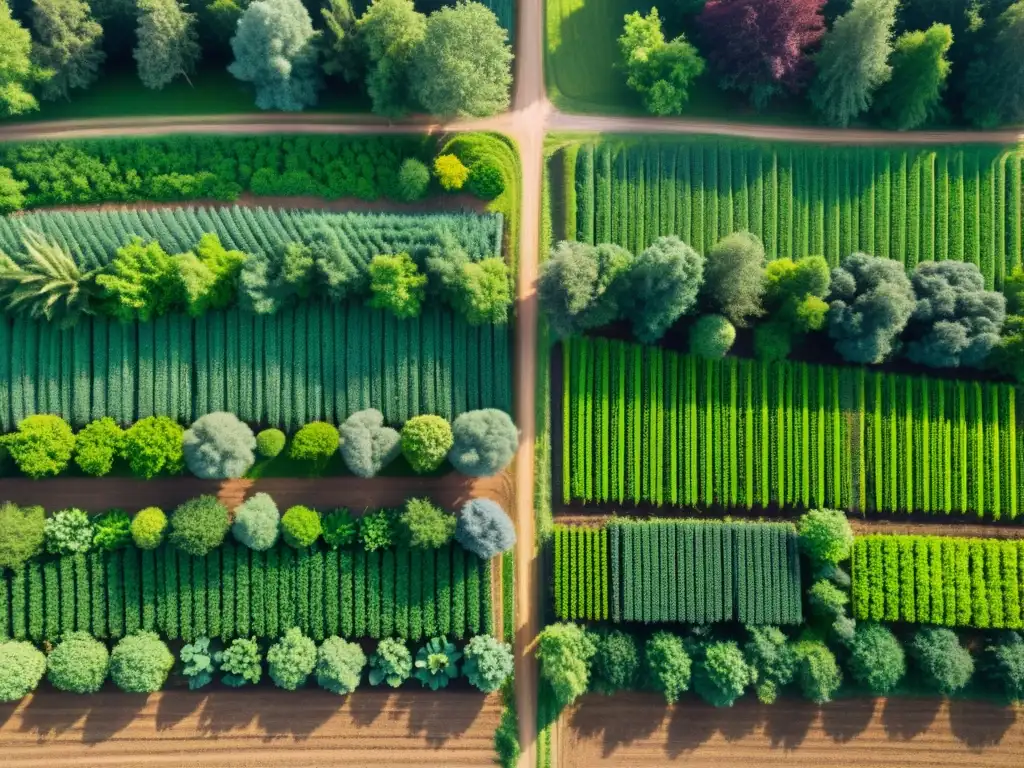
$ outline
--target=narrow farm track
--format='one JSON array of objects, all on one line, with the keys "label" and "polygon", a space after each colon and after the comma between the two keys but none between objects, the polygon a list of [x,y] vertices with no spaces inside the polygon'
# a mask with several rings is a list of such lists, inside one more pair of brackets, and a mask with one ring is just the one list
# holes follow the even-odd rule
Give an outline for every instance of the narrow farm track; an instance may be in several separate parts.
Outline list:
[{"label": "narrow farm track", "polygon": [[298,694],[269,689],[199,693],[175,691],[143,696],[110,691],[90,696],[40,692],[16,704],[0,705],[0,743],[6,765],[12,768],[48,768],[52,766],[136,768],[157,765],[178,768],[311,768],[329,765],[370,766],[493,766],[493,737],[502,709],[500,696],[458,691],[437,694],[430,691],[386,692],[368,689],[343,698],[314,688]]}]

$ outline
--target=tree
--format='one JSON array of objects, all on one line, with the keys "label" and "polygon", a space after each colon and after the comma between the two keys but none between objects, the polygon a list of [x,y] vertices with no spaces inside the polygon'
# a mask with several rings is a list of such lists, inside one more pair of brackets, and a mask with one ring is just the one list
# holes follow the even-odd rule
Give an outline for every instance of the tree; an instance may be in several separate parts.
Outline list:
[{"label": "tree", "polygon": [[1011,703],[1018,704],[1024,701],[1024,639],[1019,632],[1008,631],[1001,634],[997,642],[986,647],[987,665],[986,673],[988,678],[994,686],[1001,690]]},{"label": "tree", "polygon": [[646,642],[644,659],[647,683],[650,688],[663,694],[669,704],[676,703],[683,692],[689,690],[691,679],[691,660],[680,637],[669,632],[661,631],[652,635]]},{"label": "tree", "polygon": [[384,418],[380,411],[373,408],[351,414],[340,427],[340,447],[343,459],[349,470],[359,477],[368,478],[373,477],[398,456],[401,451],[401,439],[399,433],[392,428],[384,426]]},{"label": "tree", "polygon": [[124,438],[124,430],[110,417],[102,417],[86,425],[75,438],[75,462],[85,474],[99,477],[108,474],[112,469],[116,458],[122,453]]},{"label": "tree", "polygon": [[774,703],[780,690],[791,682],[795,674],[796,664],[795,654],[784,633],[778,627],[749,627],[750,638],[743,648],[744,653],[749,663],[757,672],[757,680],[755,688],[759,701],[765,704]]},{"label": "tree", "polygon": [[1019,54],[1024,46],[1024,0],[1018,0],[1000,15],[995,25],[998,31],[969,66],[967,73],[968,84],[965,112],[978,127],[989,128],[1004,123],[1016,123],[1024,121],[1024,58]]},{"label": "tree", "polygon": [[406,547],[424,550],[438,549],[446,545],[454,536],[457,524],[456,517],[436,506],[427,499],[413,499],[407,501],[397,520],[396,531],[398,541]]},{"label": "tree", "polygon": [[0,116],[15,116],[38,109],[38,102],[29,90],[31,86],[47,77],[50,73],[41,71],[32,62],[31,56],[32,44],[30,32],[12,17],[11,8],[6,0],[0,0]]},{"label": "tree", "polygon": [[319,514],[316,510],[302,505],[296,505],[287,509],[281,518],[280,525],[282,539],[288,545],[297,549],[303,550],[315,544],[322,532],[322,526]]},{"label": "tree", "polygon": [[180,0],[139,0],[139,13],[137,31],[138,43],[134,51],[140,79],[145,87],[160,90],[180,75],[191,85],[190,75],[194,70],[201,53],[196,26],[196,15],[186,11]]},{"label": "tree", "polygon": [[653,343],[662,337],[672,324],[694,307],[703,278],[704,258],[677,237],[668,236],[659,238],[638,256],[630,269],[626,284],[623,314],[631,319],[635,335],[642,343]]},{"label": "tree", "polygon": [[183,454],[188,469],[199,478],[208,479],[240,478],[251,468],[255,461],[256,440],[250,427],[233,414],[225,412],[215,412],[200,417],[185,431],[183,439]]},{"label": "tree", "polygon": [[46,669],[46,657],[29,642],[19,641],[8,641],[0,643],[0,703],[18,701],[36,689]]},{"label": "tree", "polygon": [[57,323],[63,328],[70,328],[84,315],[92,312],[91,304],[95,291],[93,284],[94,272],[81,270],[68,250],[61,245],[32,230],[26,229],[22,236],[26,254],[19,262],[0,251],[0,303],[10,312],[25,312],[30,318]]},{"label": "tree", "polygon": [[895,351],[898,336],[902,332],[914,310],[915,305],[913,289],[902,264],[893,260],[855,252],[832,271],[831,300],[829,315],[829,335],[835,341],[837,351],[848,362],[869,364],[882,362]]},{"label": "tree", "polygon": [[180,473],[184,465],[183,444],[184,429],[172,419],[163,416],[145,417],[136,422],[126,431],[122,449],[122,457],[128,461],[132,473],[145,479],[150,479],[160,473],[175,474]]},{"label": "tree", "polygon": [[816,564],[837,564],[850,558],[853,549],[854,535],[846,514],[840,510],[816,509],[805,513],[798,521],[798,538],[800,549]]},{"label": "tree", "polygon": [[231,530],[235,539],[248,548],[257,551],[269,550],[278,540],[280,529],[280,514],[276,504],[268,494],[260,492],[247,499],[235,509]]},{"label": "tree", "polygon": [[721,86],[748,94],[756,108],[763,108],[771,97],[783,91],[800,92],[814,68],[809,54],[822,38],[825,30],[822,12],[825,0],[709,0],[697,20],[710,64],[718,74]]},{"label": "tree", "polygon": [[452,303],[453,307],[462,314],[468,323],[475,326],[493,324],[497,325],[507,323],[509,308],[513,301],[512,288],[508,266],[501,257],[490,257],[476,262],[468,260],[461,265],[457,287]]},{"label": "tree", "polygon": [[340,441],[340,435],[338,429],[328,422],[310,422],[299,429],[292,441],[289,451],[289,457],[295,460],[311,462],[317,465],[322,465],[339,449]]},{"label": "tree", "polygon": [[540,663],[540,678],[550,686],[558,709],[568,706],[587,690],[590,676],[590,660],[596,651],[593,640],[581,627],[570,623],[557,623],[545,627],[538,636],[536,653]]},{"label": "tree", "polygon": [[318,649],[315,670],[317,684],[326,690],[341,695],[350,694],[358,687],[363,669],[367,661],[365,654],[357,643],[347,642],[336,636],[327,638]]},{"label": "tree", "polygon": [[123,691],[131,693],[153,693],[162,688],[174,664],[174,657],[166,645],[154,632],[145,631],[122,638],[113,649],[110,656],[110,678]]},{"label": "tree", "polygon": [[364,77],[364,63],[365,51],[361,40],[357,32],[355,15],[352,9],[350,0],[329,0],[328,7],[320,9],[326,29],[321,41],[321,48],[324,72],[330,75],[341,75],[347,83],[355,82]]},{"label": "tree", "polygon": [[833,652],[820,640],[808,637],[794,644],[793,648],[797,663],[795,676],[804,696],[817,705],[829,702],[842,683],[842,675]]},{"label": "tree", "polygon": [[454,192],[461,190],[469,178],[469,170],[455,154],[446,153],[436,157],[433,164],[433,171],[441,186],[445,191]]},{"label": "tree", "polygon": [[236,33],[230,41],[235,60],[228,68],[229,72],[240,80],[253,83],[256,89],[256,105],[261,109],[301,110],[316,103],[320,80],[317,64],[316,34],[308,13],[300,0],[257,0],[246,9],[239,20]]},{"label": "tree", "polygon": [[657,8],[652,8],[647,18],[636,12],[626,15],[624,30],[618,41],[624,67],[627,73],[627,86],[641,94],[646,110],[657,115],[677,115],[682,113],[688,99],[690,84],[704,71],[704,61],[682,34],[670,42],[665,41]]},{"label": "tree", "polygon": [[422,161],[416,158],[410,157],[405,159],[400,167],[397,182],[397,198],[404,202],[415,202],[424,198],[427,194],[430,182],[430,171]]},{"label": "tree", "polygon": [[155,239],[145,243],[141,237],[133,236],[129,243],[116,250],[114,257],[94,279],[100,290],[101,308],[104,313],[123,322],[147,321],[165,314],[182,303],[181,287],[175,259],[165,251]]},{"label": "tree", "polygon": [[596,247],[573,241],[562,241],[553,248],[547,261],[542,265],[537,283],[538,301],[556,335],[563,338],[576,335],[587,329],[608,324],[619,316],[621,306],[625,301],[630,267],[634,259],[628,251],[614,244],[600,245]]},{"label": "tree", "polygon": [[906,330],[907,356],[913,362],[933,367],[980,367],[1000,340],[1000,334],[1006,315],[1006,299],[1001,293],[985,290],[983,277],[977,265],[967,262],[945,261],[926,261],[918,264],[911,279],[918,300]]},{"label": "tree", "polygon": [[21,420],[16,431],[2,437],[3,444],[20,471],[29,477],[35,479],[56,476],[65,470],[71,459],[75,443],[75,436],[67,422],[58,416],[51,414],[34,414]]},{"label": "tree", "polygon": [[457,520],[455,539],[462,547],[475,554],[482,559],[487,560],[512,548],[516,541],[515,529],[507,513],[495,502],[488,499],[473,499],[463,506]]},{"label": "tree", "polygon": [[693,682],[695,692],[714,707],[731,707],[748,686],[756,682],[756,670],[747,662],[737,644],[731,641],[709,642],[702,649],[702,655],[696,666]]},{"label": "tree", "polygon": [[497,409],[490,408],[464,412],[452,422],[453,444],[448,454],[449,460],[454,468],[463,474],[478,477],[487,477],[498,473],[510,463],[518,446],[519,432],[509,414]]},{"label": "tree", "polygon": [[106,57],[101,45],[103,30],[91,15],[89,5],[83,0],[33,0],[31,16],[36,39],[31,56],[37,67],[53,74],[42,84],[41,95],[45,99],[67,98],[71,89],[88,87],[97,77],[99,67]]},{"label": "tree", "polygon": [[412,58],[425,37],[427,18],[415,10],[412,0],[374,0],[355,25],[365,46],[369,63],[366,84],[374,112],[389,117],[399,117],[408,111],[410,102],[410,90],[409,81]]},{"label": "tree", "polygon": [[904,650],[900,642],[888,627],[876,624],[859,624],[849,645],[850,655],[849,665],[852,677],[874,695],[883,696],[892,692],[906,674],[906,660]]},{"label": "tree", "polygon": [[783,324],[792,334],[819,330],[824,328],[828,306],[824,299],[828,296],[831,276],[827,261],[822,256],[807,256],[794,261],[788,257],[769,261],[764,270],[765,286],[763,300],[765,310],[771,317],[771,322]]},{"label": "tree", "polygon": [[722,315],[702,315],[690,329],[690,353],[699,357],[711,360],[718,360],[725,356],[734,343],[736,335],[735,327]]},{"label": "tree", "polygon": [[[5,214],[20,210],[25,206],[26,201],[24,193],[28,186],[28,182],[15,178],[10,168],[0,167],[0,214]],[[2,110],[2,102],[0,102],[0,110]],[[0,99],[4,98],[0,94]]]},{"label": "tree", "polygon": [[431,114],[443,116],[486,117],[507,110],[510,100],[512,50],[508,44],[508,32],[500,27],[496,15],[482,3],[460,0],[456,6],[444,6],[432,13],[427,20],[424,39],[412,58],[412,88],[418,102]]},{"label": "tree", "polygon": [[993,349],[988,361],[989,366],[1000,373],[1013,377],[1019,382],[1024,382],[1024,269],[1018,267],[1004,280],[1003,293],[1006,298],[1007,315],[999,345]]},{"label": "tree", "polygon": [[947,55],[953,43],[952,28],[946,24],[934,24],[925,31],[916,30],[906,32],[897,39],[889,59],[892,71],[890,79],[879,89],[874,101],[875,110],[893,127],[899,130],[910,130],[919,127],[934,117],[940,107],[942,94],[950,71]]},{"label": "tree", "polygon": [[198,557],[203,557],[222,544],[229,528],[229,514],[227,508],[213,496],[205,495],[187,501],[177,507],[171,516],[169,542],[183,552]]},{"label": "tree", "polygon": [[592,660],[590,686],[592,690],[603,694],[610,695],[622,690],[634,689],[639,679],[640,669],[640,649],[637,639],[631,634],[619,629],[610,629],[595,632],[592,637],[596,650]]},{"label": "tree", "polygon": [[420,415],[409,419],[403,426],[401,432],[401,444],[402,452],[415,472],[422,474],[435,471],[441,466],[453,444],[454,440],[450,424],[444,418],[434,415]]},{"label": "tree", "polygon": [[463,674],[472,685],[484,693],[490,693],[500,689],[513,672],[514,660],[511,646],[489,635],[477,635],[468,642],[464,649]]},{"label": "tree", "polygon": [[735,326],[746,327],[751,319],[762,315],[761,301],[765,288],[765,251],[761,240],[751,233],[742,231],[730,234],[718,242],[707,254],[704,271],[703,296],[712,310],[723,315]]},{"label": "tree", "polygon": [[109,665],[109,654],[105,645],[84,631],[66,633],[47,658],[47,679],[59,690],[82,694],[96,693],[102,686],[107,676]]},{"label": "tree", "polygon": [[394,255],[378,255],[371,260],[369,267],[371,298],[368,303],[371,307],[389,310],[398,318],[416,318],[420,313],[426,290],[427,277],[419,272],[417,265],[407,252]]},{"label": "tree", "polygon": [[812,102],[827,123],[845,127],[852,120],[870,107],[874,91],[889,79],[892,70],[887,62],[892,46],[892,34],[898,0],[854,0],[851,10],[837,19],[830,32],[825,35],[821,50],[815,59],[819,71],[809,94]]},{"label": "tree", "polygon": [[909,649],[923,680],[928,687],[943,695],[949,696],[963,689],[970,680],[974,672],[974,662],[968,650],[962,646],[955,632],[946,628],[924,627],[919,629],[911,641]]},{"label": "tree", "polygon": [[18,570],[31,558],[35,557],[42,552],[45,539],[45,514],[43,508],[38,506],[21,507],[11,502],[2,502],[0,506],[0,568]]},{"label": "tree", "polygon": [[275,684],[282,689],[294,691],[303,686],[313,671],[317,660],[317,650],[313,641],[304,635],[298,627],[291,627],[280,640],[270,647],[267,653],[268,669],[269,675]]}]

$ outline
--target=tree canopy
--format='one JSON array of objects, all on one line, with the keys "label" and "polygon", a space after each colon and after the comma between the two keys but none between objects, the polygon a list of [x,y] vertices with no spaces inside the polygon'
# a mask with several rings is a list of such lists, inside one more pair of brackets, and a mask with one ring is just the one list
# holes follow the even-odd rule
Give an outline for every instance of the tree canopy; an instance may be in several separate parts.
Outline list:
[{"label": "tree canopy", "polygon": [[359,18],[356,27],[366,50],[368,70],[366,85],[375,112],[383,115],[397,117],[408,111],[410,107],[409,67],[418,47],[424,40],[426,33],[426,17],[415,10],[412,0],[373,0],[364,14]]},{"label": "tree canopy", "polygon": [[1020,55],[1024,47],[1024,0],[1019,0],[1004,11],[999,17],[995,26],[998,31],[970,65],[967,74],[968,84],[966,106],[966,114],[978,127],[991,127],[1001,123],[1024,121],[1024,56]]},{"label": "tree canopy", "polygon": [[140,79],[147,88],[160,90],[180,75],[188,81],[200,56],[200,50],[196,25],[196,15],[186,11],[180,0],[139,0],[139,13],[137,33],[138,44],[134,51]]},{"label": "tree canopy", "polygon": [[703,279],[705,259],[674,235],[659,238],[636,258],[627,278],[623,312],[632,322],[635,336],[643,343],[652,343],[660,339],[674,322],[694,307]]},{"label": "tree canopy", "polygon": [[656,115],[681,115],[689,98],[689,88],[695,78],[703,72],[706,63],[682,34],[671,41],[665,41],[657,8],[653,8],[646,18],[637,12],[626,15],[624,30],[618,41],[627,77],[627,85],[641,95],[646,109]]},{"label": "tree canopy", "polygon": [[947,55],[953,42],[952,28],[945,24],[934,24],[925,31],[912,31],[899,36],[889,60],[892,70],[891,79],[879,89],[874,104],[875,108],[891,126],[902,131],[918,128],[932,118],[940,108],[941,98],[950,70],[950,65]]}]

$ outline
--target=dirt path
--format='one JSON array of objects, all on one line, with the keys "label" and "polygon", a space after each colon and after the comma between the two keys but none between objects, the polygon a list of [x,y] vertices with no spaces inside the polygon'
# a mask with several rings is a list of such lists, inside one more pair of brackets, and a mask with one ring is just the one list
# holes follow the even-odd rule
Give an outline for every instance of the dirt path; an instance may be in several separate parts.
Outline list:
[{"label": "dirt path", "polygon": [[74,768],[165,766],[173,768],[316,768],[329,765],[362,766],[494,766],[493,734],[501,715],[500,697],[467,692],[451,692],[362,690],[343,698],[315,688],[297,693],[263,689],[213,693],[167,692],[146,697],[115,692],[84,696],[48,692],[37,694],[16,705],[0,705],[0,745],[5,765],[14,768]]},{"label": "dirt path", "polygon": [[645,694],[620,694],[610,697],[587,695],[573,712],[562,717],[557,754],[558,768],[595,768],[599,766],[654,767],[670,764],[698,768],[734,768],[738,766],[795,766],[847,768],[968,767],[989,768],[1020,766],[1024,757],[1024,710],[1000,707],[982,702],[946,701],[936,698],[877,700],[863,699],[843,700],[821,708],[801,701],[783,701],[766,707],[749,698],[728,709],[716,709],[701,703],[685,703],[669,710],[657,696]]}]

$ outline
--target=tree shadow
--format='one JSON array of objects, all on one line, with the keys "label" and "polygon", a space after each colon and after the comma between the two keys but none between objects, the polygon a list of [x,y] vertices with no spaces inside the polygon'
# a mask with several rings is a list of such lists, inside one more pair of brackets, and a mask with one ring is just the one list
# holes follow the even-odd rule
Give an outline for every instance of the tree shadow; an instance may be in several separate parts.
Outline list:
[{"label": "tree shadow", "polygon": [[673,759],[694,751],[713,737],[716,732],[721,733],[726,740],[731,742],[740,740],[748,736],[758,728],[763,719],[760,705],[741,704],[738,708],[715,708],[703,702],[690,701],[684,704],[673,706],[668,727],[666,753]]},{"label": "tree shadow", "polygon": [[204,697],[203,707],[199,714],[198,728],[202,733],[219,734],[236,730],[244,730],[249,727],[263,708],[274,705],[264,697],[251,690],[243,689],[236,691],[214,691]]},{"label": "tree shadow", "polygon": [[482,693],[460,692],[447,692],[443,693],[403,691],[398,693],[396,705],[400,710],[408,712],[408,726],[409,734],[425,740],[428,746],[435,749],[442,747],[451,739],[461,737],[477,719],[488,697]]},{"label": "tree shadow", "polygon": [[[603,756],[608,757],[621,747],[649,737],[657,730],[669,710],[662,699],[647,695],[630,693],[618,693],[611,697],[595,694],[588,694],[582,697],[569,716],[569,726],[584,738],[601,739]],[[633,713],[629,716],[615,716],[615,711]],[[642,712],[644,717],[635,717],[636,712]]]},{"label": "tree shadow", "polygon": [[857,698],[834,701],[822,707],[822,726],[824,731],[833,741],[841,743],[849,742],[863,733],[867,728],[874,716],[878,703],[878,699],[868,698]]},{"label": "tree shadow", "polygon": [[9,702],[0,704],[0,727],[5,726],[14,714],[20,704],[19,702]]},{"label": "tree shadow", "polygon": [[1016,722],[1019,713],[1015,707],[1001,706],[995,703],[958,699],[950,702],[949,711],[951,731],[956,738],[973,749],[978,749],[998,745],[1008,731]]},{"label": "tree shadow", "polygon": [[795,749],[802,744],[815,720],[819,715],[821,708],[804,701],[780,699],[773,704],[764,706],[765,722],[765,734],[773,748],[781,748],[787,750]]},{"label": "tree shadow", "polygon": [[[304,740],[309,738],[313,732],[328,722],[342,706],[343,700],[335,694],[319,689],[308,689],[298,693],[302,698],[301,710],[290,708],[282,696],[273,702],[265,701],[257,715],[258,723],[266,731],[265,738],[269,740],[282,737],[290,737],[296,740]],[[296,714],[301,711],[301,716]]]},{"label": "tree shadow", "polygon": [[[48,738],[66,733],[81,723],[89,714],[95,704],[93,697],[53,691],[40,691],[33,694],[21,713],[20,731],[36,734],[40,743]],[[11,714],[17,705],[16,701],[11,707]]]},{"label": "tree shadow", "polygon": [[369,727],[378,719],[385,709],[391,696],[397,696],[397,692],[388,689],[382,690],[360,691],[356,697],[349,696],[345,699],[350,711],[350,716],[356,727]]},{"label": "tree shadow", "polygon": [[[110,739],[120,731],[128,727],[147,705],[149,694],[139,694],[119,692],[108,694],[103,702],[91,701],[86,718],[83,731],[83,742],[87,744],[99,743]],[[73,693],[66,696],[75,696]]]},{"label": "tree shadow", "polygon": [[935,720],[943,701],[940,696],[932,697],[892,697],[885,700],[882,716],[882,722],[889,739],[909,740],[927,731]]},{"label": "tree shadow", "polygon": [[157,704],[155,723],[157,731],[173,728],[198,711],[204,706],[206,700],[213,694],[180,690],[178,691],[168,691],[161,694]]}]

